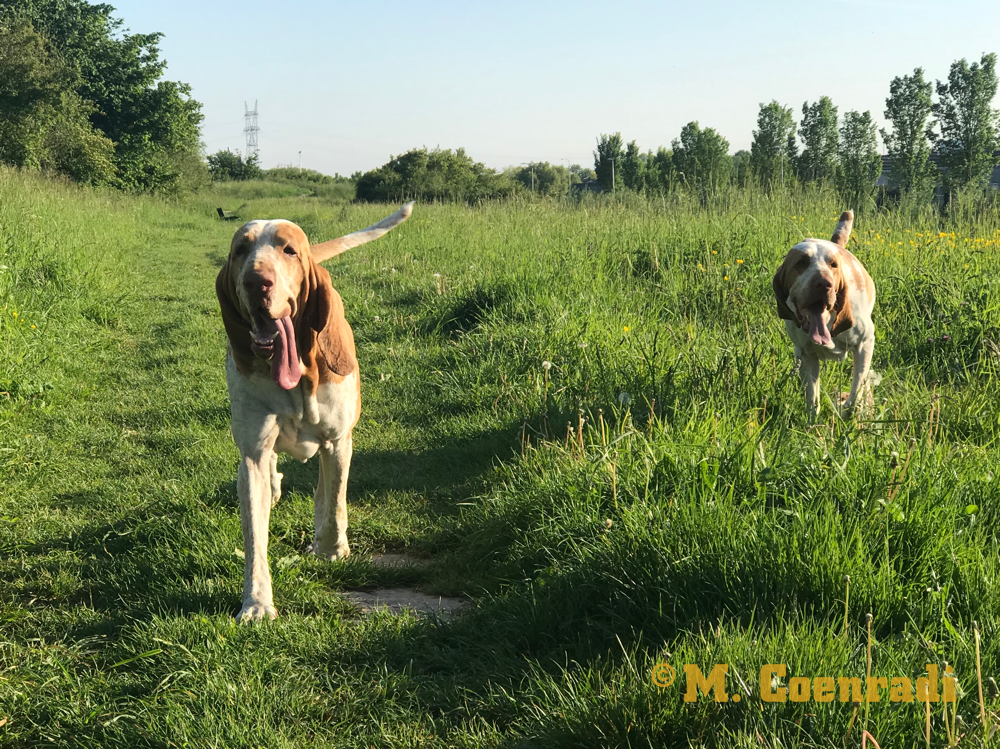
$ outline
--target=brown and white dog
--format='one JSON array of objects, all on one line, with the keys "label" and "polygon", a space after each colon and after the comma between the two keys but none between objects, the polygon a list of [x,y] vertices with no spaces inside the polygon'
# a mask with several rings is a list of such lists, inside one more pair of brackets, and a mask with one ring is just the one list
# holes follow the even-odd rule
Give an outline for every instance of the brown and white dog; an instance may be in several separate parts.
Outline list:
[{"label": "brown and white dog", "polygon": [[277,452],[284,452],[304,462],[319,452],[319,479],[315,495],[314,537],[309,552],[332,560],[348,557],[346,489],[352,452],[352,432],[361,410],[359,373],[352,330],[345,318],[343,303],[327,272],[319,263],[353,247],[380,237],[410,217],[413,203],[408,203],[393,215],[368,228],[312,247],[300,226],[285,220],[254,220],[241,227],[233,238],[228,259],[217,277],[216,289],[228,338],[226,373],[231,406],[232,434],[241,454],[237,483],[244,544],[245,570],[242,606],[237,618],[245,621],[276,617],[267,554],[270,509],[280,498],[282,475],[276,470]]},{"label": "brown and white dog", "polygon": [[870,398],[870,389],[877,377],[870,369],[874,343],[874,328],[871,317],[876,297],[875,285],[863,265],[846,249],[853,223],[853,213],[847,210],[841,216],[831,240],[807,239],[794,246],[787,254],[772,281],[779,317],[785,320],[786,331],[794,344],[810,420],[814,419],[819,409],[819,363],[821,359],[843,360],[849,350],[853,358],[853,377],[851,391],[843,401],[844,409],[852,409],[859,397]]}]

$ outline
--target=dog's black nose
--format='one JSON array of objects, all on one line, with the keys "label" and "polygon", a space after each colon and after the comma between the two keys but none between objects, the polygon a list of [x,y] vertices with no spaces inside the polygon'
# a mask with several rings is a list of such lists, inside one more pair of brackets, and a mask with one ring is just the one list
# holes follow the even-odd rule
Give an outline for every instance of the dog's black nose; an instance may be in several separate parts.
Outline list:
[{"label": "dog's black nose", "polygon": [[269,291],[275,284],[275,277],[274,273],[264,269],[253,269],[245,274],[244,281],[244,285],[249,291],[258,290],[265,292]]}]

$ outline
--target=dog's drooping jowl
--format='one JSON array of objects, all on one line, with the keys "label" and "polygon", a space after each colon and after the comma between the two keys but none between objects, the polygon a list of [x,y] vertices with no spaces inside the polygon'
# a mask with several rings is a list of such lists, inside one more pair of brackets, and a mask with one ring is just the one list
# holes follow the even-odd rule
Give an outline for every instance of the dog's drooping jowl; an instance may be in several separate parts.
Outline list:
[{"label": "dog's drooping jowl", "polygon": [[241,456],[237,480],[245,558],[243,601],[237,619],[248,620],[276,617],[267,554],[270,510],[280,497],[282,474],[277,472],[277,453],[284,452],[304,462],[319,452],[319,477],[315,495],[315,534],[309,552],[332,560],[348,557],[346,489],[352,452],[352,432],[361,411],[360,380],[352,330],[346,319],[342,300],[321,262],[355,246],[380,237],[410,217],[412,202],[391,216],[368,228],[312,247],[302,228],[286,220],[252,221],[241,227],[233,238],[228,258],[217,278],[216,288],[227,336],[226,376],[231,405],[231,430]]},{"label": "dog's drooping jowl", "polygon": [[871,400],[871,388],[876,377],[870,370],[874,343],[874,328],[871,317],[876,297],[875,285],[865,267],[846,249],[853,223],[853,213],[847,210],[841,216],[831,240],[806,239],[789,250],[772,281],[779,317],[785,321],[785,328],[795,347],[795,354],[800,363],[800,377],[804,389],[809,419],[815,419],[819,409],[819,372],[821,359],[843,360],[849,351],[853,354],[853,378],[850,392],[843,401],[844,409],[853,409],[859,397]]}]

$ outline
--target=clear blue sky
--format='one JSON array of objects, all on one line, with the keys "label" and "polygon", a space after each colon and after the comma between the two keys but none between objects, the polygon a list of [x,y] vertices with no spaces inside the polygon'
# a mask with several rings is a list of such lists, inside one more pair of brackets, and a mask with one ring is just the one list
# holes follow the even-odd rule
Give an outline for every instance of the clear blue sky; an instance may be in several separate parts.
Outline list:
[{"label": "clear blue sky", "polygon": [[187,82],[204,106],[203,138],[209,151],[243,148],[243,103],[258,101],[261,165],[296,164],[301,149],[303,166],[344,174],[370,169],[415,146],[465,147],[472,157],[496,168],[534,160],[590,164],[597,134],[618,131],[644,149],[668,145],[688,120],[718,129],[736,150],[749,147],[759,104],[774,99],[794,107],[798,120],[803,102],[828,94],[843,111],[870,109],[880,123],[890,80],[921,65],[930,78],[945,78],[952,60],[1000,50],[1000,3],[995,0],[847,0],[652,2],[500,2],[273,2],[109,0],[133,32],[163,31],[162,49],[171,79]]}]

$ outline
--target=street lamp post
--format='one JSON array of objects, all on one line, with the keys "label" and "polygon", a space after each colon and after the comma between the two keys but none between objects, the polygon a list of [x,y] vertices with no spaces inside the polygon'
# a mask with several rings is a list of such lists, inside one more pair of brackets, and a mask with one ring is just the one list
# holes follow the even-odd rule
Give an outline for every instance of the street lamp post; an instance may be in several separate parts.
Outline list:
[{"label": "street lamp post", "polygon": [[533,163],[522,162],[520,165],[526,166],[530,166],[531,180],[531,190],[534,194],[535,190],[535,168]]}]

